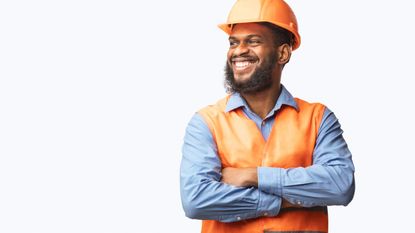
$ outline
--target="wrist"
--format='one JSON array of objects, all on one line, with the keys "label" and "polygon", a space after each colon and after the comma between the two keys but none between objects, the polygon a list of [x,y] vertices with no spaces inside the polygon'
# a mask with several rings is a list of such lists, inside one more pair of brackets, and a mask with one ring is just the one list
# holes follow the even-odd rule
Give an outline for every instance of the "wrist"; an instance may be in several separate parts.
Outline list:
[{"label": "wrist", "polygon": [[246,186],[253,187],[258,187],[258,183],[257,168],[247,168],[246,175]]}]

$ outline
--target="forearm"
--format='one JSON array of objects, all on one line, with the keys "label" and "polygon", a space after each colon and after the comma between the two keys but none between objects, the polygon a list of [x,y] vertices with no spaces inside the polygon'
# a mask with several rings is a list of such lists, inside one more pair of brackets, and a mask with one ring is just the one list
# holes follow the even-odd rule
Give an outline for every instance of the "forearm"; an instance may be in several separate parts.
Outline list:
[{"label": "forearm", "polygon": [[258,168],[258,177],[259,183],[258,188],[263,191],[272,194],[277,195],[293,204],[306,207],[334,205],[347,205],[353,197],[354,191],[354,179],[352,167],[334,166],[314,165],[307,168],[295,168],[289,169],[262,167]]},{"label": "forearm", "polygon": [[215,181],[202,176],[194,176],[190,177],[182,177],[181,194],[183,207],[187,217],[197,219],[208,220],[216,220],[224,222],[231,222],[260,217],[265,215],[274,216],[278,214],[281,203],[281,198],[273,195],[262,192],[255,188],[245,188],[228,185],[221,182]]},{"label": "forearm", "polygon": [[315,165],[305,169],[301,168],[286,169],[265,167],[255,168],[226,168],[222,170],[222,182],[238,187],[258,187],[258,179],[260,184],[259,189],[270,194],[278,196],[284,199],[283,207],[288,207],[301,206],[305,207],[335,205],[345,205],[352,199],[354,187],[352,171],[347,171],[347,169],[336,166],[323,166]]}]

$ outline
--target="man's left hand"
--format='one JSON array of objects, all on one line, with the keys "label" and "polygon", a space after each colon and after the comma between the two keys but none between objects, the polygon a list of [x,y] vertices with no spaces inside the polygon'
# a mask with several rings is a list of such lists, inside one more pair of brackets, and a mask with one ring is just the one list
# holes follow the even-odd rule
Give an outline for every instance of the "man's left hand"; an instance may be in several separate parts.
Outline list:
[{"label": "man's left hand", "polygon": [[237,168],[227,167],[222,170],[222,177],[221,182],[231,185],[239,187],[258,187],[257,168]]}]

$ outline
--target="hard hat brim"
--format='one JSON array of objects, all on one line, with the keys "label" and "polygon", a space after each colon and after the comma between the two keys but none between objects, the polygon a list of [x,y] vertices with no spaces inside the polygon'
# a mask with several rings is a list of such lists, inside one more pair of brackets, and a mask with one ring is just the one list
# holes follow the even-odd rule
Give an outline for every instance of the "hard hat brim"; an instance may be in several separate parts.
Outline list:
[{"label": "hard hat brim", "polygon": [[227,23],[219,24],[218,27],[222,30],[229,35],[231,34],[233,26],[236,24],[245,23],[253,23],[268,22],[273,24],[277,26],[285,29],[289,31],[293,34],[295,38],[293,39],[295,40],[293,45],[292,50],[294,50],[298,48],[300,46],[301,42],[301,38],[297,32],[293,30],[287,25],[283,25],[280,23],[271,22],[267,21],[262,21],[256,20],[254,21],[240,21],[231,23]]}]

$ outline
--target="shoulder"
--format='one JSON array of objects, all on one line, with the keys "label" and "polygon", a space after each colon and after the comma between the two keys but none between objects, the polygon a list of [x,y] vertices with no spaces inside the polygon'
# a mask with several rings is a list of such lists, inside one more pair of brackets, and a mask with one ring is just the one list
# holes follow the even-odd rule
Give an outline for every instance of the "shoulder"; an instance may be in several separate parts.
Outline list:
[{"label": "shoulder", "polygon": [[299,98],[294,98],[297,104],[298,109],[297,110],[298,116],[304,120],[305,121],[313,120],[311,121],[317,126],[319,126],[324,119],[324,116],[328,115],[327,114],[327,108],[324,104],[317,102],[309,102]]},{"label": "shoulder", "polygon": [[306,110],[311,109],[320,111],[324,111],[326,108],[327,107],[323,104],[318,102],[309,102],[305,100],[295,97],[294,99],[298,106],[299,110]]},{"label": "shoulder", "polygon": [[227,96],[217,101],[215,104],[209,105],[199,110],[198,113],[203,117],[214,117],[222,114],[225,113],[226,106],[230,96]]}]

